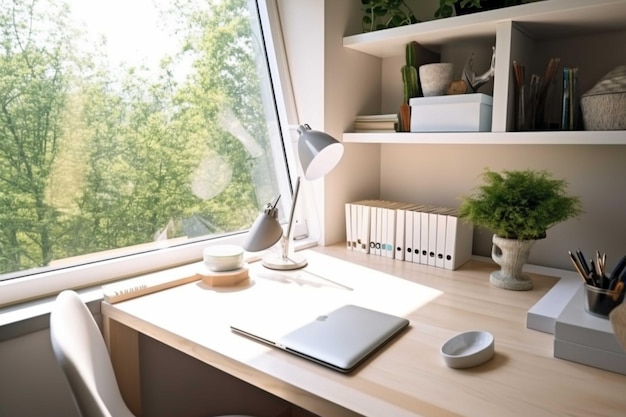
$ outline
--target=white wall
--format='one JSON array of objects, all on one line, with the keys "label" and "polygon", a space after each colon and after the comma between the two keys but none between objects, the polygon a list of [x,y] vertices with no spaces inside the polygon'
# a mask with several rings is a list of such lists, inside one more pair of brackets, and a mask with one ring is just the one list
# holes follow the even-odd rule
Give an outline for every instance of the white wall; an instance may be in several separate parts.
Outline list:
[{"label": "white wall", "polygon": [[[355,114],[378,112],[381,94],[381,60],[342,48],[342,38],[346,33],[360,30],[360,2],[353,0],[348,1],[316,0],[278,1],[295,98],[300,123],[309,123],[313,129],[325,131],[341,141],[342,132],[350,130]],[[324,178],[306,185],[311,189],[309,200],[313,205],[322,226],[320,242],[324,245],[345,241],[345,227],[344,202],[365,198],[374,198],[379,195],[380,169],[380,146],[347,144],[342,161],[337,168]]]}]

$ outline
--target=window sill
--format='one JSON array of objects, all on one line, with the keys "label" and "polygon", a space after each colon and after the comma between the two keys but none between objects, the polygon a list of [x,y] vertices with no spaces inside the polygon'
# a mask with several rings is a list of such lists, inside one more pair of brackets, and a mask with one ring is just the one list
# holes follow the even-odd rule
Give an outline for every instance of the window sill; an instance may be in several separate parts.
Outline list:
[{"label": "window sill", "polygon": [[[49,317],[56,295],[38,298],[33,300],[21,302],[0,308],[0,343],[4,341],[31,333],[49,328]],[[92,314],[96,315],[100,314],[100,303],[103,299],[102,286],[100,284],[77,291],[82,299],[88,306]],[[295,250],[303,250],[317,245],[317,241],[311,238],[294,241],[294,246]],[[248,253],[244,260],[249,263],[261,260],[264,255],[270,252],[270,250],[260,252]]]}]

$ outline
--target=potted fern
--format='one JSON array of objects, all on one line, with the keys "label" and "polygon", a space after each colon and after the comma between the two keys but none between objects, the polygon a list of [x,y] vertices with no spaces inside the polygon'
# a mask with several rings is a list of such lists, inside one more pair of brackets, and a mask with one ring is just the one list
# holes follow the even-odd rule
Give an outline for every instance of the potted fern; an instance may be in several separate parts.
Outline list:
[{"label": "potted fern", "polygon": [[532,246],[536,240],[545,238],[548,229],[558,223],[581,214],[582,208],[579,197],[566,195],[567,183],[563,180],[555,179],[546,171],[524,170],[506,170],[500,173],[486,169],[482,176],[484,183],[477,188],[472,195],[462,197],[459,216],[477,226],[492,230],[493,234],[492,259],[502,267],[490,275],[490,283],[498,287],[513,290],[528,290],[533,288],[532,280],[522,273],[522,267],[526,262]]}]

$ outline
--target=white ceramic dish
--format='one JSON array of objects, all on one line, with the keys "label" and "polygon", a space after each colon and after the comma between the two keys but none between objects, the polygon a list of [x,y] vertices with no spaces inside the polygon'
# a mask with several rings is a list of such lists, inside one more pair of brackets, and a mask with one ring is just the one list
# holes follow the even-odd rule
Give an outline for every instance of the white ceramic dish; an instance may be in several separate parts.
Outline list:
[{"label": "white ceramic dish", "polygon": [[447,365],[452,368],[467,368],[479,365],[487,361],[493,357],[495,352],[494,345],[494,338],[490,333],[482,331],[469,331],[457,335],[445,342],[441,348],[441,353],[444,360]]},{"label": "white ceramic dish", "polygon": [[206,247],[203,252],[204,265],[210,270],[215,272],[230,271],[236,270],[242,267],[243,263],[243,250],[241,247],[234,245],[216,245],[214,246]]}]

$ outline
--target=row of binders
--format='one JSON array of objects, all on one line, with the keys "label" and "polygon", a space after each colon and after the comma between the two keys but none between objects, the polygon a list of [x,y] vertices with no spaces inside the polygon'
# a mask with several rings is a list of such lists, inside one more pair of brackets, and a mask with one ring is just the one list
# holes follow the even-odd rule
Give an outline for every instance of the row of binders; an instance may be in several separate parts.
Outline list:
[{"label": "row of binders", "polygon": [[451,270],[455,270],[471,258],[472,250],[473,226],[459,218],[457,209],[453,209],[419,204],[404,203],[382,200],[363,200],[345,204],[347,245],[348,249],[389,258],[428,265]]}]

